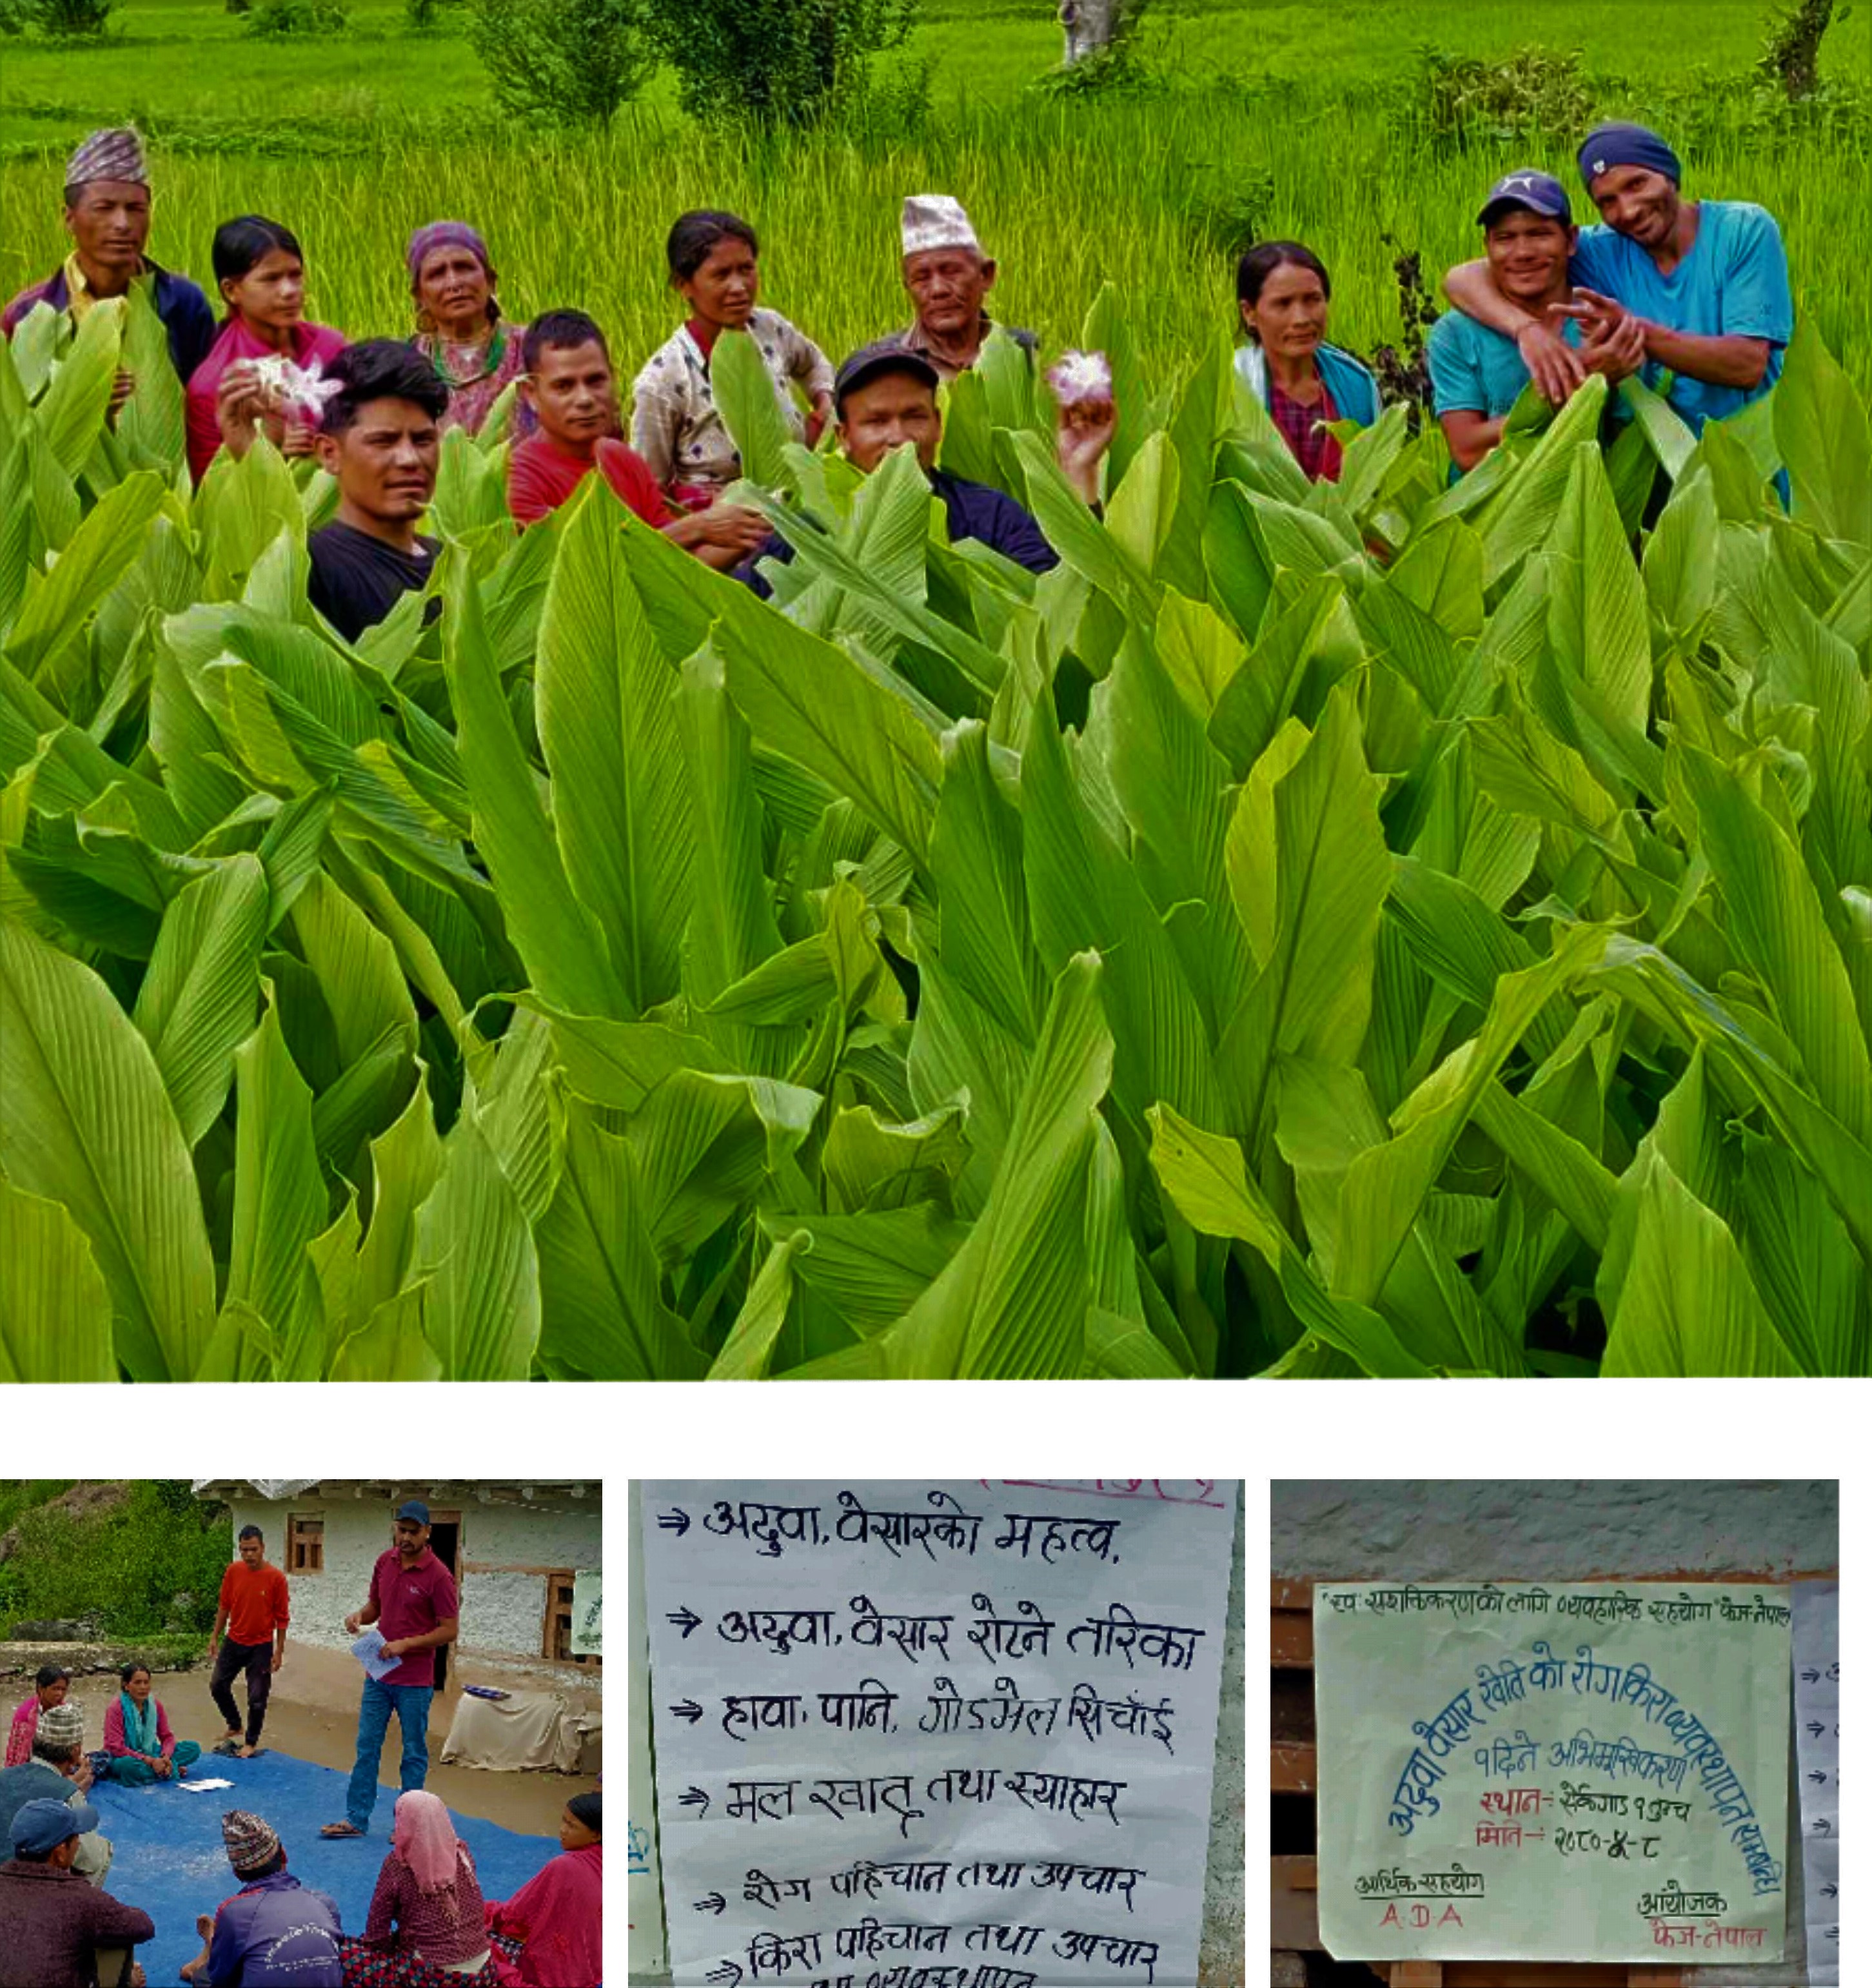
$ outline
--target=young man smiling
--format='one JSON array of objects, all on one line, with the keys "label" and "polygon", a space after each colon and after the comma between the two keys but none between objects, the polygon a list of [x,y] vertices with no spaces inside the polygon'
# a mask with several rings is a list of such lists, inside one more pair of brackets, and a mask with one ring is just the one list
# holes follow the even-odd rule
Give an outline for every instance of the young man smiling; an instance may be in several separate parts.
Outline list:
[{"label": "young man smiling", "polygon": [[380,339],[346,347],[332,360],[326,377],[342,383],[326,407],[315,445],[319,463],[338,481],[340,499],[336,520],[310,536],[309,595],[313,604],[348,642],[384,619],[403,593],[424,586],[440,548],[440,541],[420,535],[416,528],[434,495],[439,449],[439,421],[448,402],[446,390],[429,361],[404,343]]},{"label": "young man smiling", "polygon": [[[1631,321],[1589,341],[1577,317],[1567,312],[1574,298],[1568,266],[1579,237],[1566,194],[1557,179],[1524,168],[1503,177],[1491,190],[1477,219],[1484,230],[1488,269],[1499,294],[1532,317],[1553,326],[1588,367],[1616,380],[1637,370],[1643,359],[1642,336]],[[1501,439],[1507,417],[1530,378],[1529,367],[1512,339],[1459,310],[1445,313],[1431,330],[1426,347],[1435,408],[1458,475],[1474,468]]]},{"label": "young man smiling", "polygon": [[[1620,121],[1597,127],[1579,150],[1581,176],[1603,221],[1582,231],[1572,261],[1575,297],[1567,310],[1583,320],[1590,341],[1619,334],[1629,320],[1642,340],[1647,384],[1670,374],[1667,398],[1694,431],[1764,395],[1778,380],[1794,316],[1784,247],[1774,219],[1754,203],[1681,198],[1682,166],[1675,153],[1654,131]],[[1583,381],[1586,370],[1579,354],[1569,351],[1550,325],[1501,293],[1485,260],[1449,271],[1445,289],[1458,307],[1515,340],[1544,396],[1558,405]]]}]

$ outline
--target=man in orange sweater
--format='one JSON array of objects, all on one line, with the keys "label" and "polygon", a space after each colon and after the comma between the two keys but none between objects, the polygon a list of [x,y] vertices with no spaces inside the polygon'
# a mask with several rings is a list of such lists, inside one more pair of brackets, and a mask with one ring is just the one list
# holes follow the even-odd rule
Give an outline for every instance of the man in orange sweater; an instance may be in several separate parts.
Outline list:
[{"label": "man in orange sweater", "polygon": [[[239,1557],[225,1573],[208,1653],[214,1663],[210,1691],[227,1726],[224,1740],[214,1750],[250,1759],[258,1750],[272,1676],[282,1666],[289,1611],[288,1583],[282,1572],[266,1561],[263,1536],[258,1526],[243,1526],[238,1541]],[[248,1702],[245,1736],[231,1685],[236,1675],[245,1671]]]}]

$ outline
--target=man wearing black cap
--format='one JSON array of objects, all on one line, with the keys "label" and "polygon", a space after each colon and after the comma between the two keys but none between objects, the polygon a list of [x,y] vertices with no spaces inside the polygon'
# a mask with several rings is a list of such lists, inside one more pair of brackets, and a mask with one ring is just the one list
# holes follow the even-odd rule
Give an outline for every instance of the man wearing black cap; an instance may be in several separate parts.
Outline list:
[{"label": "man wearing black cap", "polygon": [[[977,540],[1032,572],[1043,573],[1059,564],[1058,556],[1032,516],[1002,492],[942,472],[935,466],[942,427],[937,395],[941,377],[927,357],[887,338],[862,348],[846,358],[835,377],[834,397],[840,445],[849,460],[868,475],[897,447],[910,443],[934,493],[944,505],[950,539]],[[1099,465],[1112,439],[1113,418],[1108,401],[1088,418],[1063,420],[1059,444],[1060,467],[1084,502],[1097,502]],[[772,590],[754,568],[762,556],[790,561],[793,550],[776,534],[736,574],[765,598]]]},{"label": "man wearing black cap", "polygon": [[356,1637],[365,1625],[377,1623],[384,1638],[382,1657],[404,1660],[381,1680],[367,1675],[363,1689],[356,1759],[347,1792],[347,1820],[327,1825],[320,1832],[326,1838],[365,1835],[377,1800],[379,1761],[391,1716],[397,1716],[401,1736],[400,1787],[405,1792],[424,1787],[427,1768],[427,1727],[436,1680],[436,1650],[456,1639],[458,1628],[458,1598],[454,1578],[430,1549],[430,1513],[426,1504],[414,1498],[400,1506],[394,1523],[395,1544],[375,1562],[366,1606],[346,1619],[346,1632]]},{"label": "man wearing black cap", "polygon": [[[1731,414],[1769,390],[1779,376],[1783,349],[1793,335],[1793,306],[1784,246],[1774,219],[1755,203],[1681,199],[1681,162],[1662,137],[1643,126],[1616,121],[1597,127],[1579,149],[1580,174],[1603,223],[1581,230],[1571,269],[1576,296],[1569,309],[1583,320],[1590,340],[1618,333],[1629,319],[1643,343],[1648,380],[1670,372],[1669,402],[1695,432],[1708,420]],[[1499,292],[1484,261],[1449,271],[1445,288],[1457,306],[1516,340],[1543,394],[1558,404],[1583,380],[1585,368],[1549,326]]]},{"label": "man wearing black cap", "polygon": [[[1528,313],[1555,326],[1587,367],[1615,380],[1638,370],[1643,358],[1642,337],[1630,320],[1615,333],[1589,342],[1584,338],[1580,320],[1566,311],[1573,298],[1568,263],[1578,238],[1565,189],[1553,176],[1522,168],[1503,177],[1492,188],[1478,218],[1484,231],[1488,269],[1499,293]],[[1529,366],[1512,339],[1458,310],[1445,313],[1432,328],[1426,347],[1435,409],[1458,475],[1473,468],[1499,441],[1508,415],[1529,380]]]}]

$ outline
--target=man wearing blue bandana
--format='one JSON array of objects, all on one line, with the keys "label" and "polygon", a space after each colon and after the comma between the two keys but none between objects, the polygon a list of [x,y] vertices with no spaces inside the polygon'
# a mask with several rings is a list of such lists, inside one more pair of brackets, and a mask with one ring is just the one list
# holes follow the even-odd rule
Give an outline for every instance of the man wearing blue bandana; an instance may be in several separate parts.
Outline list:
[{"label": "man wearing blue bandana", "polygon": [[[1578,317],[1590,339],[1613,334],[1630,321],[1642,336],[1647,384],[1671,375],[1667,398],[1694,431],[1762,397],[1775,384],[1793,330],[1793,305],[1782,239],[1773,218],[1754,203],[1681,198],[1681,163],[1662,138],[1641,125],[1612,122],[1594,129],[1579,150],[1579,167],[1603,224],[1582,229],[1573,259],[1573,301],[1550,314]],[[1580,355],[1566,347],[1553,322],[1543,322],[1501,295],[1484,260],[1449,271],[1445,288],[1457,307],[1515,340],[1541,393],[1558,405],[1585,377]]]}]

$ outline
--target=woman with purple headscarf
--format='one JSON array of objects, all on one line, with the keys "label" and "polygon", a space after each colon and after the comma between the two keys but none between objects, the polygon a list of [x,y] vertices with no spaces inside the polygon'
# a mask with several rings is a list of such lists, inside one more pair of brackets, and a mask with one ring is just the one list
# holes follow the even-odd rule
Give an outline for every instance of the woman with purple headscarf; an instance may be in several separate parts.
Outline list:
[{"label": "woman with purple headscarf", "polygon": [[[496,294],[498,279],[483,238],[473,228],[461,221],[438,221],[417,229],[410,239],[407,255],[417,316],[417,331],[412,343],[434,366],[449,394],[448,406],[439,426],[478,433],[499,395],[525,371],[522,350],[525,327],[502,320]],[[511,431],[517,437],[531,431],[531,412],[515,401]]]}]

